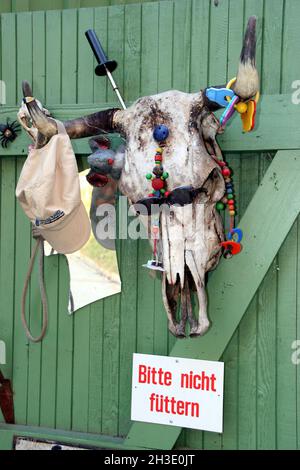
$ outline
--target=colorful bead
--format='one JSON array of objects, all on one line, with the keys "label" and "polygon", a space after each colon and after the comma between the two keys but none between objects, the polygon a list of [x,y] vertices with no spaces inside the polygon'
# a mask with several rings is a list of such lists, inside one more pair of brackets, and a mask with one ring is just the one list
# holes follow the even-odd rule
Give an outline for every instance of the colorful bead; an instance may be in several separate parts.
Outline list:
[{"label": "colorful bead", "polygon": [[162,160],[162,155],[158,154],[156,154],[155,157],[155,162],[156,162],[160,163]]},{"label": "colorful bead", "polygon": [[146,175],[146,179],[151,180],[152,179],[152,175],[153,174],[149,173]]},{"label": "colorful bead", "polygon": [[170,193],[171,192],[167,191],[165,193],[165,197],[168,197]]},{"label": "colorful bead", "polygon": [[162,154],[163,150],[161,147],[157,147],[159,148],[156,148],[156,153],[161,154]]},{"label": "colorful bead", "polygon": [[108,165],[111,165],[109,166],[113,165],[114,161],[112,158],[109,158],[107,161]]},{"label": "colorful bead", "polygon": [[226,195],[228,196],[227,197],[228,201],[229,201],[233,199],[234,199],[233,195],[234,194],[230,193]]},{"label": "colorful bead", "polygon": [[235,109],[241,114],[243,114],[247,111],[248,105],[247,107],[247,103],[243,102],[240,102],[235,105]]},{"label": "colorful bead", "polygon": [[154,178],[152,181],[152,185],[153,189],[158,190],[163,189],[164,185],[164,181],[159,178]]},{"label": "colorful bead", "polygon": [[231,172],[229,168],[228,167],[224,167],[222,171],[222,175],[226,177],[230,176],[231,174]]},{"label": "colorful bead", "polygon": [[169,173],[168,172],[164,172],[162,175],[163,179],[167,179],[169,177]]},{"label": "colorful bead", "polygon": [[160,192],[161,194],[165,194],[166,190],[165,192],[165,189],[161,189]]},{"label": "colorful bead", "polygon": [[217,210],[219,211],[223,210],[225,206],[224,205],[222,202],[217,202],[216,207]]},{"label": "colorful bead", "polygon": [[234,216],[235,215],[235,211],[233,210],[228,212],[230,213],[229,214],[230,216]]},{"label": "colorful bead", "polygon": [[169,134],[169,130],[167,126],[163,125],[159,125],[155,127],[153,134],[154,139],[159,142],[165,141],[167,138]]}]

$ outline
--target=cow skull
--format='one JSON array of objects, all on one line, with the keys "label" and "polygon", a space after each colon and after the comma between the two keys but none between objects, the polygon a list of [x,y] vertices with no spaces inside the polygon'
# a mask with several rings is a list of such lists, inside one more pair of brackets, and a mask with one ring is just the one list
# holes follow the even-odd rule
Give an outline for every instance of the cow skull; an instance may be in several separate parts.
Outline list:
[{"label": "cow skull", "polygon": [[[138,202],[144,205],[147,201],[150,188],[145,175],[153,169],[153,158],[157,145],[153,135],[154,127],[161,124],[168,126],[169,134],[163,154],[163,167],[170,174],[167,181],[168,191],[176,193],[179,187],[191,187],[195,189],[193,200],[186,206],[171,205],[160,212],[160,238],[159,249],[163,261],[162,288],[163,300],[168,316],[170,332],[179,337],[185,336],[185,324],[189,320],[191,336],[203,335],[209,327],[205,286],[205,274],[215,268],[221,255],[220,242],[224,239],[222,222],[214,204],[224,196],[224,181],[216,158],[222,154],[215,138],[222,130],[218,121],[212,113],[219,108],[218,104],[208,99],[204,90],[193,94],[176,91],[170,91],[156,95],[141,98],[126,110],[110,109],[63,123],[71,139],[97,135],[104,131],[120,133],[126,140],[124,164],[119,181],[119,189],[138,209]],[[258,90],[259,82],[255,62],[255,35],[256,19],[252,16],[248,22],[235,83],[232,88],[237,96],[244,100],[252,98]],[[56,122],[44,114],[34,99],[25,99],[33,124],[38,130],[37,147],[42,147],[57,131]],[[197,319],[193,316],[190,290],[195,290],[198,298],[199,312]],[[27,82],[23,82],[24,97],[31,97],[31,89]],[[181,304],[181,321],[176,320],[179,297]],[[150,224],[150,216],[146,222]]]}]

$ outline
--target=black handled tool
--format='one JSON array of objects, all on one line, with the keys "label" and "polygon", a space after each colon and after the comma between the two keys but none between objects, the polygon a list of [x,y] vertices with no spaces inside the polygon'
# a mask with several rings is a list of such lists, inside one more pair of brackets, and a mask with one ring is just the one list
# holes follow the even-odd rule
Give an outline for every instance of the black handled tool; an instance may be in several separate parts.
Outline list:
[{"label": "black handled tool", "polygon": [[87,39],[92,49],[98,63],[95,69],[95,74],[99,76],[107,75],[108,78],[121,104],[123,109],[126,109],[126,106],[117,86],[112,76],[112,72],[116,69],[118,65],[115,60],[109,60],[106,55],[100,42],[94,30],[89,29],[85,33]]}]

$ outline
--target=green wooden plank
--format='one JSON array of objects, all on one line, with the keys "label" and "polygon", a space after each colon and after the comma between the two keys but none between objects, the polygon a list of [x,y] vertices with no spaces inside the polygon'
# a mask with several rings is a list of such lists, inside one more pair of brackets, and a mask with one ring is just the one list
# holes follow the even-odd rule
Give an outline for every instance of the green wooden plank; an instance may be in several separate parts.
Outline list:
[{"label": "green wooden plank", "polygon": [[[89,371],[90,349],[89,345],[90,331],[90,306],[86,306],[78,311],[74,314],[74,343],[72,401],[72,429],[78,431],[87,431],[88,427],[89,386]],[[94,80],[93,59],[90,49],[85,37],[84,33],[88,28],[93,28],[94,22],[94,17],[93,10],[89,9],[81,9],[78,13],[78,94],[77,99],[80,101],[93,102],[93,84]]]},{"label": "green wooden plank", "polygon": [[[124,6],[120,5],[120,6],[115,5],[108,9],[108,38],[107,49],[108,57],[117,61],[118,63],[118,68],[115,70],[113,75],[116,82],[122,95],[123,95],[124,65],[124,40],[123,42],[124,34]],[[108,86],[107,99],[108,101],[112,101],[116,100],[115,93],[110,85]],[[119,101],[117,107],[120,107]],[[104,76],[102,80],[106,80]]]},{"label": "green wooden plank", "polygon": [[[46,65],[46,61],[45,54],[41,53],[41,51],[44,51],[46,46],[45,27],[45,16],[44,12],[36,12],[32,14],[32,80],[32,89],[34,94],[39,97],[39,99],[43,104],[45,101]],[[18,87],[21,91],[21,83],[18,83]],[[23,74],[23,79],[29,79],[27,77]]]},{"label": "green wooden plank", "polygon": [[258,299],[258,313],[257,317],[258,321],[257,332],[257,397],[257,449],[276,449],[276,430],[275,415],[276,393],[274,381],[275,375],[276,331],[276,304],[277,272],[277,264],[276,259],[272,264],[270,269],[259,290]]},{"label": "green wooden plank", "polygon": [[37,0],[30,0],[30,10],[57,10],[63,8],[63,2],[64,0]]},{"label": "green wooden plank", "polygon": [[73,354],[74,350],[73,341],[73,336],[74,318],[67,314],[69,295],[69,274],[67,260],[65,256],[54,255],[58,257],[58,316],[57,325],[58,329],[57,342],[57,356],[56,389],[56,419],[55,423],[57,428],[67,430],[71,429],[72,411],[72,383],[73,375]]},{"label": "green wooden plank", "polygon": [[[59,291],[58,292],[58,310],[59,314],[58,319],[57,356],[56,411],[56,426],[61,429],[71,429],[72,423],[72,402],[70,398],[72,394],[73,366],[73,337],[74,317],[67,314],[68,303],[69,283],[69,274],[67,260],[64,256],[60,256],[58,260]],[[62,12],[62,59],[61,82],[61,99],[62,103],[72,103],[76,102],[77,88],[77,50],[74,46],[77,42],[77,10],[67,11]]]},{"label": "green wooden plank", "polygon": [[[210,13],[209,47],[208,68],[209,72],[208,81],[208,85],[221,84],[226,82],[227,66],[228,38],[228,13],[229,7],[228,0],[226,0],[221,2],[217,7],[215,3],[211,2]],[[203,448],[210,450],[220,449],[222,444],[221,434],[205,432],[203,436]]]},{"label": "green wooden plank", "polygon": [[[289,357],[291,352],[287,352],[295,338],[297,325],[296,306],[296,297],[297,274],[296,270],[297,242],[298,236],[296,224],[282,248],[278,257],[278,292],[277,315],[277,393],[276,397],[277,415],[277,449],[297,448],[297,423],[295,409],[297,401],[296,392],[296,370]],[[292,82],[299,76],[300,70],[299,53],[298,48],[288,47],[282,47],[282,92],[291,93]],[[296,19],[300,12],[300,3],[288,0],[285,3],[285,9],[283,19],[283,44],[293,44],[298,40],[300,33],[299,23]]]},{"label": "green wooden plank", "polygon": [[76,48],[77,40],[77,10],[62,11],[62,39],[61,52],[62,56],[61,71],[61,102],[64,104],[70,103],[71,104],[76,102],[77,90],[77,46]]},{"label": "green wooden plank", "polygon": [[297,435],[296,431],[297,419],[295,411],[297,399],[296,392],[296,369],[291,360],[291,345],[295,339],[296,335],[296,302],[297,280],[296,276],[297,254],[297,224],[295,224],[281,249],[278,258],[279,262],[278,281],[277,322],[277,393],[276,397],[277,415],[277,449],[297,449]]},{"label": "green wooden plank", "polygon": [[30,0],[12,0],[11,4],[12,11],[17,12],[24,11],[28,11],[30,8]]},{"label": "green wooden plank", "polygon": [[11,106],[15,106],[17,102],[16,93],[16,54],[17,50],[16,45],[16,18],[14,14],[1,14],[2,56],[2,76],[1,78],[4,82],[6,86],[6,104]]},{"label": "green wooden plank", "polygon": [[193,0],[192,5],[191,21],[190,25],[191,31],[191,49],[190,72],[190,92],[196,92],[204,88],[209,85],[208,80],[208,70],[209,34],[209,26],[210,6],[211,2],[206,2],[195,0]]},{"label": "green wooden plank", "polygon": [[[209,307],[209,314],[212,321],[212,327],[205,336],[196,340],[177,341],[171,353],[174,357],[204,358],[208,360],[218,360],[222,354],[265,275],[276,254],[300,211],[300,190],[298,182],[300,169],[300,152],[295,150],[288,152],[278,152],[275,157],[245,213],[240,225],[244,233],[244,247],[243,252],[228,263],[222,262],[212,276],[208,285]],[[175,443],[180,432],[180,428],[149,424],[135,423],[132,427],[127,437],[126,445],[143,446],[146,441],[148,448],[170,449]],[[272,240],[265,237],[269,229],[273,235]],[[294,198],[290,199],[290,194],[294,194]],[[260,230],[263,222],[264,230]]]},{"label": "green wooden plank", "polygon": [[246,313],[239,326],[239,344],[238,367],[239,367],[238,376],[238,449],[256,449],[256,394],[257,390],[256,385],[256,332],[257,300],[255,296],[248,308]]},{"label": "green wooden plank", "polygon": [[[122,406],[123,397],[120,393],[120,381],[119,370],[121,357],[120,344],[120,295],[118,294],[104,299],[104,316],[103,339],[103,378],[110,376],[109,380],[103,381],[102,394],[102,433],[113,435],[119,434],[119,424],[124,425],[123,417],[119,417],[119,413]],[[123,6],[115,6],[108,9],[108,29],[107,34],[108,56],[118,61],[118,70],[114,75],[122,93],[124,81],[124,60],[125,10]],[[108,91],[108,98],[113,96],[113,91],[109,86]],[[125,410],[128,397],[124,404]]]},{"label": "green wooden plank", "polygon": [[124,84],[123,88],[124,92],[124,98],[126,102],[131,102],[139,98],[140,94],[141,72],[141,11],[142,13],[141,5],[129,5],[125,7],[125,15],[124,20],[125,24],[124,39]]},{"label": "green wooden plank", "polygon": [[[238,408],[239,404],[237,395],[239,367],[238,363],[239,337],[239,332],[236,331],[230,341],[225,351],[221,360],[223,360],[225,364],[224,375],[224,411],[223,418],[224,426],[223,435],[220,436],[221,446],[224,449],[236,449],[238,446]],[[211,432],[212,436],[216,436],[218,435]]]},{"label": "green wooden plank", "polygon": [[[259,103],[257,126],[255,130],[246,134],[242,134],[241,122],[239,116],[235,116],[223,135],[218,140],[221,147],[224,152],[248,152],[272,150],[282,150],[295,149],[300,147],[300,135],[298,131],[298,122],[300,122],[300,106],[294,105],[291,101],[291,95],[287,94],[280,95],[263,95]],[[63,120],[77,117],[91,113],[103,109],[107,109],[118,106],[117,101],[95,105],[88,105],[84,104],[72,105],[54,105],[44,103],[56,118]],[[0,156],[18,155],[22,155],[26,154],[29,140],[23,131],[13,144],[6,149],[0,148]],[[89,154],[90,150],[87,144],[87,139],[80,139],[72,141],[75,152],[79,154]],[[0,117],[1,121],[7,117],[15,120],[16,116],[17,108],[13,107],[0,107]],[[148,94],[145,89],[143,95]]]},{"label": "green wooden plank", "polygon": [[224,84],[226,80],[227,66],[227,52],[228,30],[228,0],[224,0],[217,5],[211,1],[210,18],[209,47],[209,67],[208,82],[206,86],[219,85]]},{"label": "green wooden plank", "polygon": [[[142,267],[152,256],[151,250],[147,240],[138,240],[138,260],[137,265],[138,274],[137,297],[137,343],[136,347],[138,352],[153,353],[154,329],[154,307],[155,301],[154,282],[154,278],[148,270]],[[157,74],[152,71],[157,70],[158,60],[158,34],[159,14],[158,5],[144,4],[142,7],[142,30],[141,71],[141,94],[145,95],[149,93],[156,93],[157,89]]]},{"label": "green wooden plank", "polygon": [[2,0],[0,6],[0,13],[11,12],[11,0]]},{"label": "green wooden plank", "polygon": [[99,301],[92,304],[90,308],[90,333],[89,344],[90,348],[89,363],[89,386],[88,409],[88,432],[94,433],[96,432],[100,434],[102,427],[102,400],[103,378],[103,329],[104,325],[103,312],[103,301]]},{"label": "green wooden plank", "polygon": [[158,23],[159,19],[158,10],[158,4],[146,3],[142,5],[142,39],[141,62],[141,96],[145,96],[151,94],[155,94],[157,91],[157,77],[158,55]]},{"label": "green wooden plank", "polygon": [[[300,406],[300,392],[299,394],[300,386],[300,363],[294,367],[296,367],[296,393],[297,401],[296,405],[297,415],[297,448],[300,449],[300,412],[299,414]],[[297,358],[299,358],[299,351],[300,347],[299,343],[300,335],[300,283],[297,281],[297,323],[295,339],[298,339],[297,354]],[[298,225],[298,239],[297,243],[298,249],[297,248],[298,253],[297,268],[297,279],[300,280],[300,221],[299,216],[297,221]],[[293,348],[292,353],[295,351]]]},{"label": "green wooden plank", "polygon": [[[57,375],[57,349],[58,327],[58,257],[54,256],[45,259],[45,282],[47,294],[49,313],[49,323],[47,333],[43,341],[42,346],[41,383],[40,418],[40,425],[56,427],[56,397]],[[46,13],[46,90],[45,94],[47,102],[51,103],[55,102],[59,103],[61,98],[61,57],[60,53],[61,47],[61,13],[58,11],[50,11]]]},{"label": "green wooden plank", "polygon": [[[108,29],[108,9],[104,7],[96,8],[94,14],[94,28],[98,36],[105,51],[108,49],[107,44],[108,39],[107,35]],[[94,76],[94,103],[102,103],[107,101],[107,94],[108,86],[110,86],[106,77],[100,77]],[[96,60],[94,57],[94,65],[93,70],[96,66]]]},{"label": "green wooden plank", "polygon": [[[16,423],[25,424],[27,420],[27,403],[29,351],[28,343],[21,321],[21,295],[28,266],[30,256],[31,240],[31,231],[29,222],[19,204],[17,202],[16,207],[16,215],[15,248],[14,252],[15,262],[15,278],[13,286],[15,291],[14,312],[14,337],[13,341],[14,355],[14,369],[13,374],[14,402]],[[17,174],[18,176],[25,161],[21,159],[17,161]],[[29,298],[27,298],[26,307],[26,312],[29,312]],[[13,190],[12,196],[15,194]]]},{"label": "green wooden plank", "polygon": [[[119,265],[119,270],[121,274],[122,285],[120,307],[120,346],[119,369],[119,435],[126,435],[130,426],[131,398],[131,364],[132,354],[136,351],[137,297],[137,274],[138,252],[138,241],[130,238],[126,240],[121,240],[121,249],[118,253]],[[125,43],[124,58],[125,67],[124,74],[124,92],[125,100],[133,100],[138,96],[140,84],[140,68],[139,64],[140,60],[141,34],[141,5],[129,5],[125,7],[125,24],[124,43]],[[127,223],[125,217],[127,210],[127,203],[123,206],[119,205],[119,223]],[[129,218],[129,223],[133,219]]]},{"label": "green wooden plank", "polygon": [[55,427],[56,415],[56,388],[57,366],[57,345],[58,323],[58,256],[45,257],[45,267],[44,272],[49,314],[49,320],[46,337],[43,339],[42,348],[41,381],[40,414],[40,426]]},{"label": "green wooden plank", "polygon": [[264,17],[263,42],[263,53],[262,84],[262,93],[275,94],[279,92],[281,75],[279,72],[281,68],[282,33],[283,1],[284,0],[275,0],[271,2],[265,2]]},{"label": "green wooden plank", "polygon": [[[6,377],[12,378],[13,372],[13,332],[14,320],[13,316],[14,296],[14,245],[15,223],[15,199],[14,195],[15,183],[15,159],[10,159],[2,162],[1,169],[1,202],[0,211],[1,221],[0,268],[0,296],[1,300],[0,315],[0,322],[1,340],[5,342],[6,346],[6,365],[1,365],[1,369]],[[9,217],[6,216],[9,212]]]},{"label": "green wooden plank", "polygon": [[[222,357],[225,364],[224,401],[224,431],[221,440],[223,449],[236,449],[238,445],[238,408],[239,404],[238,395],[239,373],[238,362],[239,340],[240,335],[239,331],[236,331],[229,343]],[[225,158],[233,172],[234,176],[234,181],[235,193],[238,195],[236,200],[240,201],[239,193],[240,187],[240,177],[241,155],[226,154]],[[229,54],[235,50],[234,44],[231,43],[231,38],[228,38]]]},{"label": "green wooden plank", "polygon": [[[277,258],[275,258],[258,292],[257,339],[257,409],[257,428],[257,449],[274,449],[276,445],[276,330],[276,303],[277,281]],[[277,0],[271,3],[265,1],[262,37],[263,48],[262,53],[262,59],[261,92],[266,93],[280,93],[280,79],[281,53],[283,0]],[[262,155],[260,164],[262,176],[269,164],[268,155]]]},{"label": "green wooden plank", "polygon": [[106,436],[102,436],[95,434],[90,434],[75,432],[69,432],[61,430],[37,427],[17,425],[0,424],[0,450],[12,450],[13,440],[15,435],[27,437],[39,440],[46,440],[63,442],[67,444],[107,449],[123,449],[123,444],[122,439]]},{"label": "green wooden plank", "polygon": [[[174,2],[173,31],[173,81],[172,88],[188,92],[190,87],[190,61],[191,39],[191,30],[190,26],[191,18],[191,0],[188,0],[183,2]],[[152,9],[154,7],[150,5]]]},{"label": "green wooden plank", "polygon": [[173,37],[170,33],[173,29],[173,10],[174,12],[173,2],[166,1],[159,4],[159,15],[158,48],[158,68],[157,73],[158,89],[160,92],[168,90],[172,88],[173,48]]},{"label": "green wooden plank", "polygon": [[81,6],[81,0],[63,0],[63,8],[67,9],[74,8],[80,8]]},{"label": "green wooden plank", "polygon": [[103,339],[103,377],[105,377],[105,381],[103,381],[102,402],[102,433],[114,436],[118,434],[118,428],[119,398],[122,402],[122,397],[119,397],[119,339],[120,317],[120,294],[104,298],[104,316]]},{"label": "green wooden plank", "polygon": [[46,14],[46,100],[46,104],[61,103],[61,13],[58,11],[48,11]]},{"label": "green wooden plank", "polygon": [[[15,203],[14,196],[16,163],[14,158],[2,163],[1,168],[0,212],[0,232],[1,236],[0,253],[0,296],[1,300],[0,315],[0,323],[1,339],[6,343],[6,365],[0,366],[4,374],[10,378],[13,376],[13,336],[14,318],[13,314],[14,298],[14,245],[15,223]],[[7,71],[6,68],[9,62],[9,53],[8,40],[12,40],[12,45],[16,46],[14,34],[15,32],[15,19],[14,15],[2,15],[1,28],[1,43],[3,49],[1,59],[2,79],[5,80],[7,89],[10,82],[13,88],[16,82],[15,67],[15,54],[12,55],[11,59],[13,63],[10,68],[11,76],[6,75]],[[7,101],[13,102],[15,98],[15,94],[9,89],[7,90]],[[11,77],[11,81],[6,80]],[[8,212],[11,215],[7,217]]]},{"label": "green wooden plank", "polygon": [[[157,87],[159,91],[171,89],[172,88],[173,66],[172,62],[173,56],[173,37],[169,32],[173,30],[174,12],[173,2],[164,2],[159,4],[158,46],[158,64]],[[169,341],[169,337],[171,337],[173,342],[173,336],[168,334],[167,319],[164,308],[162,304],[161,285],[161,277],[159,274],[155,276],[154,283],[154,333],[153,352],[156,354],[168,354]]]},{"label": "green wooden plank", "polygon": [[[17,49],[18,53],[17,72],[17,82],[18,88],[17,90],[18,102],[21,102],[22,97],[21,82],[25,78],[32,83],[33,67],[33,30],[32,13],[19,13],[16,15],[17,23]],[[39,425],[39,406],[37,406],[40,400],[40,380],[41,352],[41,345],[28,343],[28,370],[27,403],[27,424]],[[27,311],[27,316],[31,330],[35,336],[41,332],[41,310],[38,277],[38,263],[36,263],[32,274],[29,293],[29,308]],[[31,241],[31,245],[34,246],[35,242]]]}]

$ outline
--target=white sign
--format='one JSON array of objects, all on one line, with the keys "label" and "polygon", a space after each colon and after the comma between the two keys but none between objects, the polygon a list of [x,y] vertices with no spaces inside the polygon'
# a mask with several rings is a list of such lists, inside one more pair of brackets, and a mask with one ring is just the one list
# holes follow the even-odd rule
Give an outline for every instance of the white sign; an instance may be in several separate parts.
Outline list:
[{"label": "white sign", "polygon": [[6,347],[4,341],[0,340],[0,363],[1,365],[5,365],[6,363]]},{"label": "white sign", "polygon": [[224,363],[212,361],[188,359],[172,357],[142,354],[133,354],[132,394],[131,411],[131,420],[138,421],[163,424],[222,433],[223,429],[223,391]]}]

